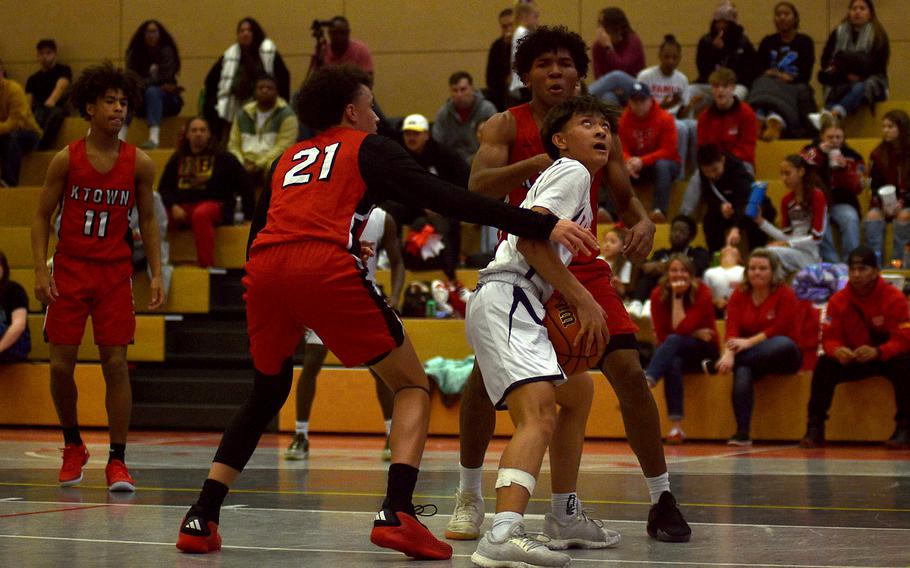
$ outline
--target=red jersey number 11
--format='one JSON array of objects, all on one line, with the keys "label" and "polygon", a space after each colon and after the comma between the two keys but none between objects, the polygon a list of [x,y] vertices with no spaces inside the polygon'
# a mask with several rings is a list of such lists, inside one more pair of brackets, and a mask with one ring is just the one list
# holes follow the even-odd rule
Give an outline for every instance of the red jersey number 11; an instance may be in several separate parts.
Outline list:
[{"label": "red jersey number 11", "polygon": [[[287,188],[291,186],[303,185],[308,184],[311,180],[311,173],[300,173],[312,166],[317,160],[321,152],[320,148],[310,147],[296,153],[292,158],[292,162],[298,162],[292,168],[288,170],[284,177],[282,188]],[[325,147],[325,156],[317,179],[321,181],[327,180],[330,176],[333,165],[336,152],[341,142],[336,142]]]}]

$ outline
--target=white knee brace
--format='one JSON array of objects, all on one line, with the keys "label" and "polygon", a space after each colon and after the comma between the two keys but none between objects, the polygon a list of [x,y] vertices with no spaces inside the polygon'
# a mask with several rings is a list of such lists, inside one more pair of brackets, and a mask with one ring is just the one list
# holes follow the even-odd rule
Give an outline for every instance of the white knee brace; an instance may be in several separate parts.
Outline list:
[{"label": "white knee brace", "polygon": [[512,485],[513,483],[524,487],[528,490],[529,494],[533,494],[534,489],[536,485],[536,480],[534,476],[520,469],[508,468],[499,468],[497,479],[495,486],[496,489]]}]

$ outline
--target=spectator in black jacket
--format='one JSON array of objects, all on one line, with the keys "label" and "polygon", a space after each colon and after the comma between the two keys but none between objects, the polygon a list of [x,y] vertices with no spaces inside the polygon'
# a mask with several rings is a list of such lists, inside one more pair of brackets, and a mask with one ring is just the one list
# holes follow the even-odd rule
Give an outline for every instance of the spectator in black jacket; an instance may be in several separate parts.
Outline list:
[{"label": "spectator in black jacket", "polygon": [[493,41],[489,49],[486,68],[486,88],[485,97],[493,103],[499,111],[504,111],[508,107],[509,91],[512,76],[511,63],[511,39],[514,22],[514,17],[512,8],[508,8],[501,11],[498,18],[501,34],[497,39]]},{"label": "spectator in black jacket", "polygon": [[[703,220],[703,228],[709,250],[713,253],[723,248],[728,230],[731,234],[730,243],[735,246],[740,245],[743,237],[748,239],[748,250],[766,245],[767,236],[745,212],[754,178],[743,161],[728,153],[722,153],[716,145],[707,144],[699,147],[697,157],[701,186],[701,196],[707,207]],[[773,219],[777,214],[766,197],[760,214],[766,219]]]},{"label": "spectator in black jacket", "polygon": [[[442,236],[445,247],[438,256],[425,260],[406,254],[405,259],[406,267],[413,270],[441,269],[449,280],[454,282],[456,278],[455,272],[460,260],[461,227],[459,220],[443,217],[434,211],[417,209],[393,202],[387,202],[381,206],[394,217],[399,227],[410,225],[412,231],[420,231],[427,224],[432,225],[436,232]],[[463,159],[454,151],[438,143],[431,137],[428,120],[421,114],[413,114],[406,117],[402,125],[403,145],[407,151],[422,167],[447,182],[467,188],[470,169]]]},{"label": "spectator in black jacket", "polygon": [[[847,14],[840,24],[830,34],[822,54],[821,69],[818,76],[819,80],[826,88],[825,107],[839,118],[852,114],[864,103],[872,104],[886,99],[888,94],[887,67],[890,55],[890,46],[888,36],[876,15],[873,0],[851,0]],[[820,121],[820,115],[814,114],[811,118],[816,123]]]},{"label": "spectator in black jacket", "polygon": [[63,122],[68,92],[72,79],[72,72],[69,66],[58,63],[57,58],[57,47],[54,39],[41,39],[37,45],[37,59],[41,68],[29,77],[24,88],[33,113],[38,124],[43,129],[43,135],[36,149],[41,150],[49,149],[55,141]]},{"label": "spectator in black jacket", "polygon": [[722,0],[715,11],[709,32],[700,39],[697,47],[696,58],[698,77],[690,87],[689,96],[692,118],[696,118],[701,111],[713,102],[709,77],[717,69],[723,67],[733,70],[738,80],[734,93],[739,100],[746,101],[749,87],[755,76],[755,65],[756,53],[753,45],[746,35],[743,28],[738,22],[738,11],[730,0]]},{"label": "spectator in black jacket", "polygon": [[187,122],[185,136],[180,142],[177,150],[165,166],[158,188],[168,214],[171,230],[189,226],[194,234],[197,252],[197,265],[204,267],[214,266],[215,226],[232,223],[239,198],[244,219],[251,219],[253,210],[253,199],[250,179],[243,167],[232,154],[215,149],[208,123],[204,118],[196,117]]},{"label": "spectator in black jacket", "polygon": [[22,286],[10,279],[9,265],[6,256],[0,250],[0,363],[24,361],[32,347],[27,323],[28,297]]},{"label": "spectator in black jacket", "polygon": [[[130,41],[126,54],[127,68],[136,73],[142,79],[143,91],[143,101],[136,114],[147,118],[149,130],[149,139],[139,146],[144,149],[155,149],[159,146],[160,126],[163,117],[178,115],[183,105],[176,77],[181,67],[178,49],[172,37],[158,20],[147,20],[139,26]],[[125,139],[126,126],[120,136]]]},{"label": "spectator in black jacket", "polygon": [[813,39],[806,34],[798,33],[800,18],[797,8],[791,2],[783,1],[776,4],[774,10],[774,22],[777,32],[763,38],[758,48],[757,65],[760,75],[752,84],[747,102],[751,105],[764,126],[760,137],[766,141],[772,141],[781,137],[785,132],[791,137],[801,137],[806,134],[802,120],[811,112],[815,111],[814,93],[809,84],[815,59],[815,49]]}]

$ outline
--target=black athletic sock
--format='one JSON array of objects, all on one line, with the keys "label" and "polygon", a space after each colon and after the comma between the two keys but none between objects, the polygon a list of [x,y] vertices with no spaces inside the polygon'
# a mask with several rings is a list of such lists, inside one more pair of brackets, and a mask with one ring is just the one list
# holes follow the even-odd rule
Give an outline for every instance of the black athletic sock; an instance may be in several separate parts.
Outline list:
[{"label": "black athletic sock", "polygon": [[416,467],[399,463],[394,463],[389,468],[388,476],[387,495],[383,503],[383,508],[398,512],[399,511],[404,512],[412,516],[415,516],[414,507],[412,501],[419,471]]},{"label": "black athletic sock", "polygon": [[219,524],[220,520],[220,509],[229,491],[228,486],[214,479],[209,478],[204,481],[203,487],[196,504],[193,508],[198,508],[205,519]]},{"label": "black athletic sock", "polygon": [[126,444],[119,444],[111,443],[110,446],[108,463],[114,460],[118,460],[125,463],[125,452]]},{"label": "black athletic sock", "polygon": [[81,446],[83,443],[80,433],[78,425],[76,425],[70,428],[62,428],[63,435],[65,444],[74,444],[77,446]]}]

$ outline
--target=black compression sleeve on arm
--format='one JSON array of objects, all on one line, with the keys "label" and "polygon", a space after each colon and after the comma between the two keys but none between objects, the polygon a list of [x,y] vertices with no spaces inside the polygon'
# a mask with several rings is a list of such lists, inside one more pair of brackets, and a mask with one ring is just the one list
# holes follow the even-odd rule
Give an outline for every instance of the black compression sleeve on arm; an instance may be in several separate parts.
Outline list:
[{"label": "black compression sleeve on arm", "polygon": [[256,237],[265,225],[267,221],[271,195],[271,181],[280,156],[272,165],[269,172],[264,189],[257,204],[251,223],[246,252],[247,261],[249,256],[250,249]]},{"label": "black compression sleeve on arm", "polygon": [[375,193],[378,201],[389,199],[417,207],[429,209],[443,215],[472,223],[493,226],[520,237],[547,239],[559,219],[552,215],[542,215],[530,210],[511,206],[503,202],[473,193],[444,181],[425,170],[410,157],[398,144],[384,137],[373,135],[366,138],[362,143],[358,160],[362,176],[369,190]]}]

